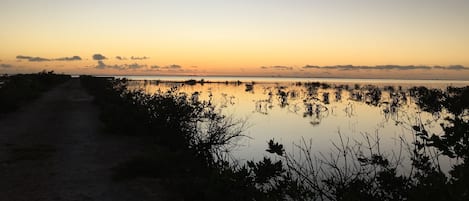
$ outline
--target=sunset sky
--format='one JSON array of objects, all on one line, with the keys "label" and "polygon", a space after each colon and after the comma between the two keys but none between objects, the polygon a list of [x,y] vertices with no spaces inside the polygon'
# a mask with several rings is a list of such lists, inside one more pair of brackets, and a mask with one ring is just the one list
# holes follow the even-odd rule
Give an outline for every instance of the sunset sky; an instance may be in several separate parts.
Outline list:
[{"label": "sunset sky", "polygon": [[73,74],[120,75],[233,75],[323,77],[421,78],[428,79],[469,79],[469,1],[465,0],[250,0],[223,1],[219,0],[55,0],[0,0],[0,73],[18,73],[37,72],[44,69]]}]

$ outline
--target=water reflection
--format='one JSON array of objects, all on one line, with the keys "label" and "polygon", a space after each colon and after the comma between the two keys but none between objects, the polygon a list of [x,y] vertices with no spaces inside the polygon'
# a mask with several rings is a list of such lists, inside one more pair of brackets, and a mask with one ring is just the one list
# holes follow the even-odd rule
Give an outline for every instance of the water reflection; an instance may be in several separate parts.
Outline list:
[{"label": "water reflection", "polygon": [[[248,118],[250,126],[246,133],[252,139],[244,139],[240,148],[234,152],[235,156],[242,159],[259,159],[264,155],[265,145],[268,140],[273,138],[277,139],[288,148],[292,143],[297,142],[303,138],[312,139],[313,151],[329,152],[331,141],[335,141],[339,131],[345,136],[357,139],[367,133],[381,135],[383,149],[392,149],[400,144],[395,141],[403,136],[412,138],[412,126],[422,124],[432,132],[438,134],[443,132],[439,124],[443,122],[444,112],[435,112],[438,108],[421,108],[417,101],[425,95],[420,88],[416,88],[412,85],[373,84],[300,82],[267,83],[253,82],[241,83],[240,81],[211,83],[207,81],[194,81],[187,82],[135,81],[129,82],[129,89],[142,89],[148,93],[152,93],[175,88],[180,92],[186,94],[193,101],[205,101],[214,106],[224,114],[233,116],[240,119]],[[446,88],[447,84],[439,84],[435,90]],[[431,87],[435,87],[434,83]]]}]

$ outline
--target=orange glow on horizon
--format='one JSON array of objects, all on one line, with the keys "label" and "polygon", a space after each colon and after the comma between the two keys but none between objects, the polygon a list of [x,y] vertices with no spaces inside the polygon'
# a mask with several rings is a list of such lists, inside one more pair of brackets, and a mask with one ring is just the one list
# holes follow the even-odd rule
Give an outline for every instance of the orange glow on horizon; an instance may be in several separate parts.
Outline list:
[{"label": "orange glow on horizon", "polygon": [[[106,0],[97,3],[93,1],[59,1],[45,0],[41,2],[24,0],[0,3],[0,21],[2,28],[0,35],[0,73],[36,72],[45,69],[74,74],[109,74],[130,75],[143,74],[208,75],[305,76],[359,77],[368,75],[374,77],[417,77],[437,79],[469,79],[469,69],[448,70],[434,69],[430,70],[348,71],[329,69],[301,69],[307,65],[329,66],[340,65],[369,66],[384,65],[446,66],[457,65],[469,67],[469,29],[467,25],[469,3],[465,1],[457,2],[428,2],[424,7],[418,2],[380,2],[364,0],[364,4],[347,2],[336,4],[332,1],[272,1],[268,5],[257,1],[214,2],[208,1],[183,3],[155,1],[136,3],[132,1],[113,2]],[[17,55],[43,58],[51,61],[33,62],[24,59],[18,60]],[[56,61],[55,59],[80,55],[82,61]],[[99,63],[91,57],[95,54],[101,54],[109,58]],[[273,68],[262,69],[262,67],[284,66],[292,69]],[[131,60],[132,56],[150,58],[142,60]],[[171,65],[178,65],[182,68],[164,68]],[[128,60],[118,60],[117,56],[126,57]]]}]

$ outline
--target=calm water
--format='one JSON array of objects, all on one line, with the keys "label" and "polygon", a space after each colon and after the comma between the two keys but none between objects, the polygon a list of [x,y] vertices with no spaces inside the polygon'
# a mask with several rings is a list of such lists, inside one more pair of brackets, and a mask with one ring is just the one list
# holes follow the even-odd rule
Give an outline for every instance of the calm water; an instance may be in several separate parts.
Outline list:
[{"label": "calm water", "polygon": [[[339,141],[339,133],[351,142],[363,142],[364,136],[379,137],[381,144],[380,150],[388,152],[398,151],[401,137],[411,142],[414,135],[411,126],[421,123],[432,133],[441,134],[442,130],[439,125],[443,120],[444,114],[432,114],[421,111],[415,103],[408,89],[414,86],[421,86],[444,89],[448,86],[464,86],[469,85],[469,81],[417,80],[374,80],[334,79],[273,78],[231,77],[205,77],[204,81],[216,81],[220,83],[209,83],[192,85],[179,83],[161,82],[156,80],[163,80],[182,81],[192,79],[199,80],[203,78],[185,77],[129,77],[130,79],[147,80],[130,82],[130,89],[143,89],[148,93],[153,93],[159,90],[165,90],[177,86],[180,92],[184,92],[190,95],[198,91],[197,98],[202,101],[209,101],[222,113],[237,119],[246,120],[248,124],[245,134],[250,137],[238,141],[239,146],[233,151],[233,155],[241,160],[259,159],[266,155],[267,141],[273,138],[285,145],[287,151],[304,139],[312,144],[312,151],[326,153],[334,149],[331,143]],[[225,83],[222,81],[237,81],[238,79],[244,83],[229,82]],[[312,82],[327,83],[324,85],[310,84]]]}]

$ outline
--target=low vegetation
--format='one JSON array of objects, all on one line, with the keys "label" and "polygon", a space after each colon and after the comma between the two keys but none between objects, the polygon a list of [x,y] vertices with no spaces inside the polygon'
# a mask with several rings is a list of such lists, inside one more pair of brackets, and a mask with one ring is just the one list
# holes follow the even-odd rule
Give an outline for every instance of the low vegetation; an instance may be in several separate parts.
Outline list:
[{"label": "low vegetation", "polygon": [[[97,102],[102,109],[101,118],[109,132],[122,135],[145,136],[148,140],[145,153],[115,167],[114,174],[116,181],[144,177],[157,178],[168,184],[172,190],[182,195],[182,200],[384,200],[469,200],[469,124],[468,111],[469,87],[461,88],[450,88],[446,91],[432,90],[421,88],[412,89],[416,101],[422,110],[434,112],[447,111],[446,123],[441,125],[445,133],[441,135],[428,133],[423,124],[413,125],[415,140],[409,143],[403,142],[403,147],[409,151],[411,172],[401,171],[402,159],[379,151],[379,139],[366,138],[365,143],[351,144],[349,139],[340,138],[340,142],[333,145],[338,150],[334,153],[319,155],[312,153],[306,139],[298,146],[296,154],[285,152],[283,145],[271,140],[266,151],[273,155],[260,161],[249,161],[245,164],[238,164],[230,159],[229,153],[230,149],[242,135],[243,122],[233,120],[216,112],[211,105],[201,102],[191,94],[179,93],[177,89],[162,91],[150,95],[140,91],[127,91],[125,79],[99,78],[87,76],[81,76],[82,83],[95,97]],[[455,158],[456,163],[448,173],[441,170],[437,157]]]},{"label": "low vegetation", "polygon": [[[431,133],[425,128],[425,124],[417,121],[417,124],[412,126],[414,138],[412,142],[401,141],[402,149],[398,152],[407,151],[410,158],[405,158],[406,154],[381,153],[379,148],[380,144],[379,136],[372,138],[366,135],[364,139],[352,144],[351,139],[340,137],[340,141],[333,145],[336,151],[326,154],[312,153],[311,145],[305,139],[301,144],[297,145],[295,153],[285,153],[282,146],[273,141],[269,142],[269,152],[276,153],[286,165],[286,171],[299,181],[298,185],[310,193],[307,200],[469,200],[469,102],[465,101],[469,99],[469,87],[456,88],[448,87],[446,91],[421,87],[415,87],[410,90],[415,101],[422,110],[433,113],[440,113],[445,116],[445,122],[441,124],[444,134]],[[441,168],[439,161],[446,158],[454,163],[449,171]],[[410,172],[402,169],[404,160],[410,161]]]},{"label": "low vegetation", "polygon": [[72,77],[69,75],[64,75],[56,74],[52,71],[48,72],[47,71],[43,71],[35,74],[26,74],[8,75],[0,76],[0,114],[15,111],[18,107],[31,100],[37,98],[40,94],[49,89],[57,85],[66,81]]}]

